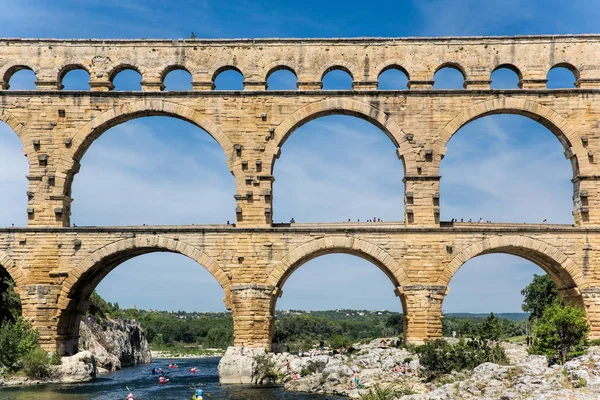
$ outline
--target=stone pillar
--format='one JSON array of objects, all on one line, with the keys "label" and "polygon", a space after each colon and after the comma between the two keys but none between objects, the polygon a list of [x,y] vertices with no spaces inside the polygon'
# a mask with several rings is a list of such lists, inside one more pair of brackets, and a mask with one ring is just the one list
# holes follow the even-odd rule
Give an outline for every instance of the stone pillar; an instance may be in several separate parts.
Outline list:
[{"label": "stone pillar", "polygon": [[255,80],[245,79],[243,83],[244,87],[244,90],[261,91],[263,91],[267,89],[267,82],[263,80]]},{"label": "stone pillar", "polygon": [[236,193],[234,197],[236,201],[236,222],[238,226],[271,226],[272,222],[272,189],[274,177],[263,168],[263,161],[254,154],[250,152],[246,153],[236,150],[237,156],[234,167],[236,179]]},{"label": "stone pillar", "polygon": [[476,78],[472,79],[469,79],[464,81],[463,87],[468,90],[490,90],[492,81],[488,78]]},{"label": "stone pillar", "polygon": [[600,88],[600,78],[579,78],[575,83],[576,88],[589,89],[596,89]]},{"label": "stone pillar", "polygon": [[232,297],[232,312],[234,324],[234,347],[259,348],[271,350],[271,346],[274,328],[274,310],[277,290],[274,286],[258,284],[240,284],[231,287]]},{"label": "stone pillar", "polygon": [[20,286],[18,290],[21,297],[22,305],[22,314],[25,319],[32,321],[34,327],[40,334],[39,341],[40,345],[45,349],[49,351],[57,351],[57,319],[55,318],[57,309],[57,303],[61,290],[61,285],[45,284],[36,284],[34,285],[28,285]]},{"label": "stone pillar", "polygon": [[401,298],[403,302],[404,314],[404,337],[406,343],[421,344],[425,341],[442,337],[442,305],[444,297],[448,292],[448,287],[444,285],[410,285],[397,288],[397,293]]},{"label": "stone pillar", "polygon": [[409,225],[417,225],[432,226],[439,225],[439,217],[440,213],[439,200],[439,188],[440,176],[424,176],[420,175],[412,176],[407,175],[403,180],[405,184],[405,223]]},{"label": "stone pillar", "polygon": [[591,288],[580,289],[581,295],[586,312],[587,318],[591,328],[588,338],[591,340],[596,339],[600,339],[600,287],[589,287]]},{"label": "stone pillar", "polygon": [[208,91],[213,90],[215,86],[213,82],[209,80],[205,81],[192,81],[192,87],[194,91]]},{"label": "stone pillar", "polygon": [[548,80],[545,75],[542,75],[538,77],[532,77],[524,78],[519,81],[519,87],[522,89],[540,89],[545,90],[546,88],[546,84]]},{"label": "stone pillar", "polygon": [[572,179],[574,191],[573,197],[574,205],[573,213],[574,217],[575,225],[579,226],[586,225],[596,225],[600,224],[600,176],[588,176],[580,175]]},{"label": "stone pillar", "polygon": [[151,79],[147,80],[143,80],[141,83],[141,87],[142,91],[146,92],[147,91],[163,91],[165,88],[165,86],[161,79],[157,79],[149,80]]},{"label": "stone pillar", "polygon": [[92,91],[111,91],[115,88],[113,84],[110,80],[106,79],[90,79],[89,84],[91,92]]},{"label": "stone pillar", "polygon": [[373,90],[377,90],[379,82],[376,80],[374,81],[354,81],[352,84],[353,89],[356,90],[360,91]]},{"label": "stone pillar", "polygon": [[298,90],[321,90],[323,85],[321,81],[302,81],[298,80],[297,82],[297,86]]},{"label": "stone pillar", "polygon": [[40,78],[35,81],[36,89],[37,90],[42,90],[46,91],[55,90],[61,90],[63,87],[63,85],[55,79],[49,78],[51,79],[49,79]]}]

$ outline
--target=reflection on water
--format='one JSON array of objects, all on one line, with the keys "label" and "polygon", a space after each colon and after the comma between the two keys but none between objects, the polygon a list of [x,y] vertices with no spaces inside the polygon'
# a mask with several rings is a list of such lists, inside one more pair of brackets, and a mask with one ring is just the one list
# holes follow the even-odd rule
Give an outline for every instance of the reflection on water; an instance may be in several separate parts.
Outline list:
[{"label": "reflection on water", "polygon": [[[126,386],[130,388],[138,400],[171,400],[190,399],[193,393],[191,387],[201,386],[205,393],[210,393],[210,399],[215,400],[331,400],[343,398],[332,396],[323,396],[286,392],[280,387],[234,386],[219,386],[217,372],[218,358],[178,360],[179,368],[174,370],[167,370],[168,360],[157,360],[154,364],[133,367],[102,376],[94,382],[83,384],[59,385],[48,385],[32,387],[0,388],[0,400],[125,400],[128,393]],[[159,385],[156,377],[150,373],[153,365],[159,365],[166,371],[170,381],[165,385]],[[195,365],[199,371],[192,375],[189,369]]]}]

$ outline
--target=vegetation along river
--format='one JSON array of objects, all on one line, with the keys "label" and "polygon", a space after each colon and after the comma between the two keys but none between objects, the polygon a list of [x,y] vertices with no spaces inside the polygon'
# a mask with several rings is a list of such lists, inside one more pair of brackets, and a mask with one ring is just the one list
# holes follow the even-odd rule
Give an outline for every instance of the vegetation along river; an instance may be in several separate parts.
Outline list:
[{"label": "vegetation along river", "polygon": [[[156,360],[153,364],[141,365],[124,369],[116,372],[100,376],[93,382],[79,384],[61,385],[48,385],[29,387],[22,387],[0,388],[0,398],[4,400],[121,400],[125,400],[128,393],[126,386],[132,391],[137,400],[174,400],[191,399],[193,392],[190,388],[198,385],[211,396],[204,399],[221,400],[306,400],[310,399],[321,400],[338,400],[343,398],[334,396],[324,396],[287,392],[281,387],[237,386],[219,386],[218,380],[217,369],[219,358],[203,358],[201,359],[185,359],[175,360],[180,368],[171,370],[167,368],[171,360]],[[157,365],[168,372],[169,383],[159,386],[157,377],[151,374],[152,367]],[[190,369],[195,365],[199,371],[192,375]]]}]

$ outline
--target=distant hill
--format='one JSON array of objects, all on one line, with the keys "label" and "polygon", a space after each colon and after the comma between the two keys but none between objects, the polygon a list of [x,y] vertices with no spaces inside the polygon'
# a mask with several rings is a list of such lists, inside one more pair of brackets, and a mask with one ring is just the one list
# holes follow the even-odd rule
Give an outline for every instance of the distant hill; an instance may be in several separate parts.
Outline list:
[{"label": "distant hill", "polygon": [[[529,313],[495,313],[494,315],[500,318],[516,321],[523,321],[529,319]],[[443,313],[447,317],[473,318],[487,318],[489,315],[489,313],[485,314],[486,313]]]}]

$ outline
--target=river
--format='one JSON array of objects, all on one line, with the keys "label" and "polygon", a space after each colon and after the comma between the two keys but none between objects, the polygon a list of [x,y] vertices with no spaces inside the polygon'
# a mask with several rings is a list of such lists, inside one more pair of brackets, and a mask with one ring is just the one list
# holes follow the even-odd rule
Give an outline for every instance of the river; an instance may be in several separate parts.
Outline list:
[{"label": "river", "polygon": [[[204,358],[200,359],[181,359],[175,361],[180,365],[178,369],[168,370],[169,360],[155,360],[154,364],[142,365],[128,368],[112,373],[100,376],[93,382],[79,384],[61,385],[54,384],[31,387],[0,388],[0,400],[125,400],[128,393],[126,386],[132,391],[137,400],[176,400],[191,399],[193,392],[190,388],[199,385],[209,396],[203,398],[210,400],[313,400],[339,400],[344,398],[333,396],[325,396],[287,392],[281,387],[239,386],[219,386],[217,370],[219,358]],[[163,370],[168,371],[169,382],[164,385],[158,385],[156,376],[149,373],[154,365],[160,366]],[[199,371],[192,375],[189,369],[195,365]]]}]

